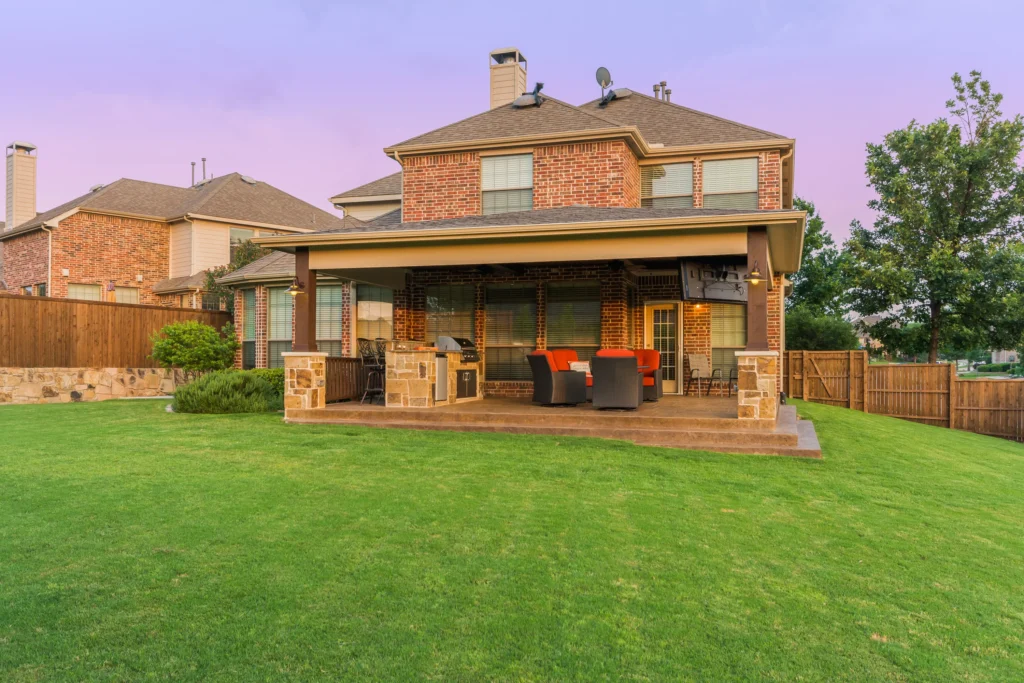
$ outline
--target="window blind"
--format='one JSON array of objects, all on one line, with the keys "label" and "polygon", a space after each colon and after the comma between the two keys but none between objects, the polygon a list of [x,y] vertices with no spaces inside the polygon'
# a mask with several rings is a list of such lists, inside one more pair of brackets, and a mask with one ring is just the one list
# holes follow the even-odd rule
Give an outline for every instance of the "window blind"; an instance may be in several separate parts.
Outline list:
[{"label": "window blind", "polygon": [[727,378],[731,369],[737,366],[735,351],[745,349],[747,341],[747,313],[745,305],[733,304],[711,303],[711,326],[712,364],[713,368],[721,368],[723,377]]},{"label": "window blind", "polygon": [[285,287],[269,288],[268,293],[268,367],[275,368],[284,367],[282,353],[292,350],[292,308],[293,302]]},{"label": "window blind", "polygon": [[517,211],[531,210],[533,206],[532,199],[532,176],[533,158],[532,154],[485,157],[481,159],[482,210],[485,215]]},{"label": "window blind", "polygon": [[101,289],[100,285],[86,284],[68,284],[68,298],[74,299],[100,301],[101,299]]},{"label": "window blind", "polygon": [[487,287],[485,293],[485,338],[486,342],[485,365],[486,379],[493,381],[529,380],[532,376],[525,356],[536,348],[537,289],[534,283],[522,284],[492,285]]},{"label": "window blind", "polygon": [[379,338],[389,340],[393,338],[393,293],[392,289],[368,285],[358,285],[356,293],[357,305],[357,338],[375,339]]},{"label": "window blind", "polygon": [[220,310],[221,302],[221,297],[209,294],[203,294],[201,306],[205,310],[217,311]]},{"label": "window blind", "polygon": [[245,289],[243,293],[242,336],[242,361],[243,369],[251,369],[256,367],[255,338],[255,326],[256,314],[255,289]]},{"label": "window blind", "polygon": [[719,160],[711,160],[703,162],[703,204],[705,208],[725,208],[756,209],[758,205],[758,159],[750,158]]},{"label": "window blind", "polygon": [[641,168],[641,202],[643,207],[654,208],[688,208],[693,206],[693,163],[680,163],[651,166],[645,166]]},{"label": "window blind", "polygon": [[475,285],[439,285],[426,287],[425,343],[434,344],[439,335],[471,339],[475,339],[474,325]]},{"label": "window blind", "polygon": [[138,288],[130,287],[115,287],[115,301],[119,303],[124,303],[139,304],[139,292]]},{"label": "window blind", "polygon": [[546,329],[547,349],[570,348],[576,350],[581,360],[589,360],[600,346],[601,341],[600,324],[601,307],[600,298],[600,286],[599,282],[582,281],[578,282],[548,283],[546,295]]}]

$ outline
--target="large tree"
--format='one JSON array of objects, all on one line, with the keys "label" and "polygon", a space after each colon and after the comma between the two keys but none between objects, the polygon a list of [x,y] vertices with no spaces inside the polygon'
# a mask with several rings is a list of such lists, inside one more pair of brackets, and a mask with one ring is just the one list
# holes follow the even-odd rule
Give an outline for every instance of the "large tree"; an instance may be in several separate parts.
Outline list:
[{"label": "large tree", "polygon": [[794,208],[808,212],[804,239],[801,269],[792,275],[793,289],[791,296],[786,298],[787,310],[805,309],[815,316],[827,316],[840,317],[846,311],[846,289],[843,266],[844,253],[838,250],[830,233],[826,231],[824,220],[817,212],[814,204],[798,197],[794,201]]},{"label": "large tree", "polygon": [[929,362],[937,361],[940,346],[967,348],[979,345],[1004,348],[1021,345],[1019,282],[1007,280],[1020,271],[1020,242],[1024,210],[1024,172],[1019,165],[1024,135],[1024,118],[1003,118],[1000,106],[1002,95],[994,93],[979,72],[972,71],[969,80],[953,75],[954,98],[945,103],[950,115],[923,126],[914,120],[905,128],[888,133],[881,144],[867,144],[867,176],[878,196],[868,204],[878,214],[872,230],[855,223],[847,247],[850,259],[851,307],[864,315],[880,313],[882,317],[871,333],[885,344],[887,338],[900,336],[900,329],[917,324],[926,326]]}]

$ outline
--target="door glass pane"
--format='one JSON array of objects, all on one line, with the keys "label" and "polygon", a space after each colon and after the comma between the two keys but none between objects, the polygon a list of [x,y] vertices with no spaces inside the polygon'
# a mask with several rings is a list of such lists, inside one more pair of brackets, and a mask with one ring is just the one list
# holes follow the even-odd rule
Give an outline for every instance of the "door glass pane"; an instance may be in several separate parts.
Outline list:
[{"label": "door glass pane", "polygon": [[652,309],[652,336],[653,348],[659,351],[661,355],[661,364],[663,380],[668,381],[675,381],[677,376],[677,312],[674,307],[663,309]]}]

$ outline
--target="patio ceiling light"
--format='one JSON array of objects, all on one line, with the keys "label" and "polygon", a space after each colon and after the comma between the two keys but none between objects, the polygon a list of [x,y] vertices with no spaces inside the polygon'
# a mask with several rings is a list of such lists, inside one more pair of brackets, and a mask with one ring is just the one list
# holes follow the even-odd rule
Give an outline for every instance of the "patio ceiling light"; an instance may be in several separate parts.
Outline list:
[{"label": "patio ceiling light", "polygon": [[744,275],[744,280],[750,284],[757,285],[762,281],[762,275],[759,269],[759,263],[755,260],[753,267],[750,272]]},{"label": "patio ceiling light", "polygon": [[287,291],[292,297],[298,296],[300,294],[304,293],[304,286],[302,282],[296,277],[293,281],[291,285]]}]

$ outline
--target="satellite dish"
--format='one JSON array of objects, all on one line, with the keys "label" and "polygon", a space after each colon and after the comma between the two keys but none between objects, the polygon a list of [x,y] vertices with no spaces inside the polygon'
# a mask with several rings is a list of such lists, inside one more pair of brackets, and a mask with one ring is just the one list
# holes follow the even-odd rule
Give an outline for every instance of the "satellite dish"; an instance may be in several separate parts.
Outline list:
[{"label": "satellite dish", "polygon": [[612,84],[610,73],[608,69],[604,67],[599,67],[596,72],[596,79],[602,90],[602,91]]}]

